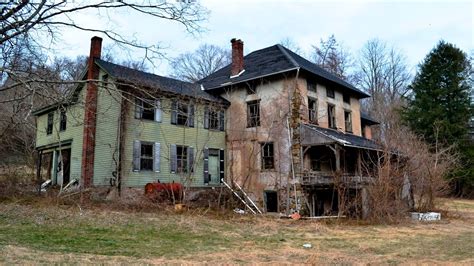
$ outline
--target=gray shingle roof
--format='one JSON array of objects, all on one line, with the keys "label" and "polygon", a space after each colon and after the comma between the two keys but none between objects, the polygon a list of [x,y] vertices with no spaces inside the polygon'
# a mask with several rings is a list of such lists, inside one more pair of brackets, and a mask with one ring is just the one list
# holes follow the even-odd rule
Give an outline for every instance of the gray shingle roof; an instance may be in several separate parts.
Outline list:
[{"label": "gray shingle roof", "polygon": [[239,76],[234,78],[230,78],[231,68],[231,64],[219,70],[198,82],[204,86],[206,90],[210,90],[262,77],[286,72],[300,68],[301,70],[305,71],[311,75],[314,75],[328,82],[334,83],[357,94],[361,97],[369,97],[371,96],[331,73],[325,70],[288,49],[278,44],[250,53],[244,57],[244,67],[245,71]]},{"label": "gray shingle roof", "polygon": [[371,117],[366,113],[362,112],[360,112],[360,115],[362,122],[368,125],[376,125],[381,123]]},{"label": "gray shingle roof", "polygon": [[199,84],[190,83],[171,78],[161,76],[137,70],[111,63],[100,59],[94,61],[110,75],[119,81],[123,82],[151,88],[157,88],[163,91],[175,94],[183,95],[195,98],[199,98],[214,102],[227,103],[227,101],[219,96],[216,96],[202,90]]},{"label": "gray shingle roof", "polygon": [[315,125],[307,124],[302,124],[302,126],[311,129],[314,133],[319,134],[343,146],[353,147],[365,149],[378,150],[383,150],[383,147],[372,140],[367,139],[363,137],[347,133],[341,132],[336,130],[325,128],[320,127]]}]

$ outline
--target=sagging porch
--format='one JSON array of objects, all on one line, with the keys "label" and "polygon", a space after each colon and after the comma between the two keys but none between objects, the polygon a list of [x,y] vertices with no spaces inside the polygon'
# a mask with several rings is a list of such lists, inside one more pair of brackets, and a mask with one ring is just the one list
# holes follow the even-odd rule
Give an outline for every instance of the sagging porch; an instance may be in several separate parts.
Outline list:
[{"label": "sagging porch", "polygon": [[[364,201],[367,197],[365,187],[374,181],[374,174],[380,161],[380,154],[382,147],[369,139],[335,130],[323,128],[313,125],[301,124],[301,150],[302,166],[297,176],[305,197],[310,216],[325,216],[340,215],[346,211],[353,213],[363,212]],[[347,202],[351,202],[348,207]]]}]

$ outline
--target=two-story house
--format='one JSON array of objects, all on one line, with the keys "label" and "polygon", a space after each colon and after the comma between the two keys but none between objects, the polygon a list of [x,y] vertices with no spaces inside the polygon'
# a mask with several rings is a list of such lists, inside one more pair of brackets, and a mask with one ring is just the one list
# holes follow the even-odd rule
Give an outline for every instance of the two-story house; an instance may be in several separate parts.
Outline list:
[{"label": "two-story house", "polygon": [[51,179],[52,183],[65,186],[68,182],[76,179],[85,187],[94,186],[142,187],[148,182],[179,182],[194,187],[213,186],[220,185],[220,179],[224,177],[224,157],[225,151],[224,112],[228,105],[226,100],[203,91],[198,85],[147,73],[100,60],[102,39],[95,37],[91,41],[91,50],[87,67],[77,85],[66,101],[47,106],[35,111],[37,128],[36,139],[36,148],[39,153],[39,174],[44,180]]},{"label": "two-story house", "polygon": [[365,193],[360,188],[370,180],[370,159],[381,147],[372,141],[370,126],[378,123],[360,112],[360,100],[369,97],[369,95],[282,46],[276,45],[252,52],[243,57],[243,41],[232,39],[232,63],[198,82],[209,92],[220,96],[231,103],[226,112],[227,124],[228,178],[244,187],[257,201],[262,202],[266,210],[270,212],[307,207],[311,215],[320,215],[338,212],[338,203],[345,195],[339,195],[335,184],[338,180],[344,182],[351,194]]},{"label": "two-story house", "polygon": [[[277,44],[243,56],[243,41],[232,39],[232,63],[194,84],[139,71],[101,60],[101,38],[93,37],[91,43],[91,50],[87,68],[68,100],[34,111],[37,118],[36,146],[40,156],[38,172],[44,179],[51,179],[55,184],[63,185],[76,178],[84,187],[117,186],[121,188],[142,188],[148,182],[180,182],[195,188],[219,186],[222,178],[242,186],[253,199],[268,212],[307,208],[311,216],[338,213],[340,201],[345,197],[364,197],[364,185],[370,182],[372,157],[382,148],[371,140],[370,126],[378,123],[360,112],[360,100],[369,95],[282,46]],[[348,192],[342,195],[339,189],[343,183]]]}]

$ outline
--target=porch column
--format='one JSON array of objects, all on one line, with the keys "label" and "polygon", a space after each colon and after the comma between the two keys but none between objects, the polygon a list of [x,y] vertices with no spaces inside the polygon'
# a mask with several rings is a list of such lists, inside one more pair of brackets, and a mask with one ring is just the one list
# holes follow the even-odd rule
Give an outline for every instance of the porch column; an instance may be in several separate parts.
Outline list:
[{"label": "porch column", "polygon": [[37,151],[37,157],[38,155],[37,162],[37,170],[36,174],[38,185],[38,195],[42,194],[41,193],[41,174],[42,155],[42,151]]},{"label": "porch column", "polygon": [[340,149],[339,145],[336,144],[335,147],[335,151],[334,149],[336,160],[336,171],[338,171],[338,173],[341,169],[340,156],[341,158],[340,153]]},{"label": "porch column", "polygon": [[359,148],[357,151],[357,174],[360,176],[362,176],[362,167],[361,163],[362,165],[361,155],[361,151]]}]

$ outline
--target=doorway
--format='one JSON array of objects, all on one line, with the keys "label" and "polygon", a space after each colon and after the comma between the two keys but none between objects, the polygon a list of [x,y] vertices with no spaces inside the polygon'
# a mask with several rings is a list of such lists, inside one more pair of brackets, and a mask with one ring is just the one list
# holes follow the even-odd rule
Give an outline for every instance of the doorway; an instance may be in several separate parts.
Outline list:
[{"label": "doorway", "polygon": [[209,179],[210,183],[215,184],[219,184],[220,182],[219,175],[220,177],[220,170],[219,163],[220,165],[219,154],[219,150],[217,149],[209,149],[208,165],[209,167]]},{"label": "doorway", "polygon": [[266,211],[269,212],[278,212],[278,195],[276,191],[265,191],[264,193],[265,197],[265,201]]}]

